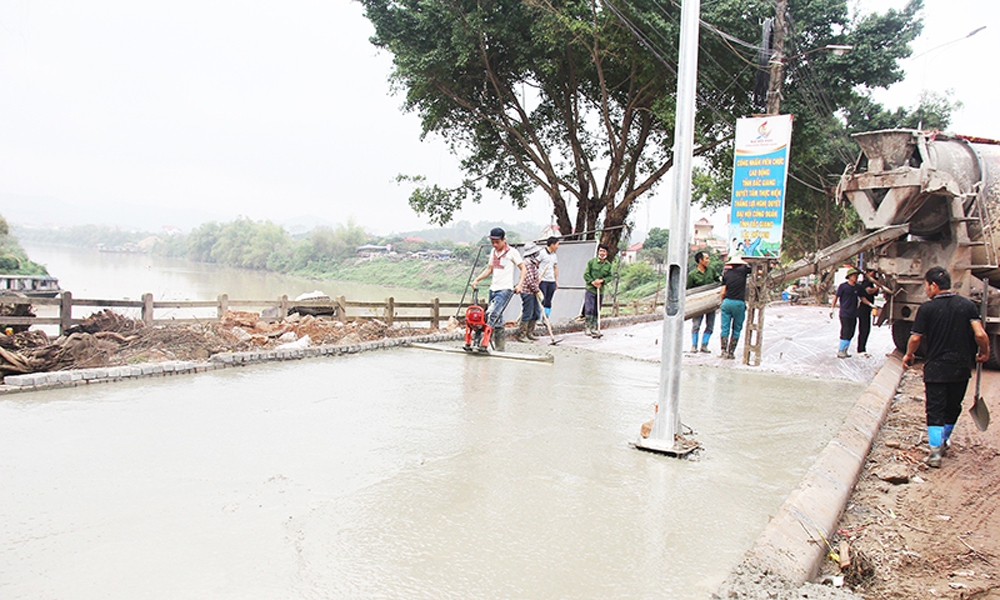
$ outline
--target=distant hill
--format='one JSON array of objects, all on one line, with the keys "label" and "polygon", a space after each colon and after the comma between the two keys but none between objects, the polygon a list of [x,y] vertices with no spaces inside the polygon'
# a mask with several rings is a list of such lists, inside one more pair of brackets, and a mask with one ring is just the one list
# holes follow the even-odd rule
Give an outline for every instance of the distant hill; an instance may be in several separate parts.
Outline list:
[{"label": "distant hill", "polygon": [[[121,203],[107,203],[97,207],[83,207],[50,197],[0,194],[0,205],[3,209],[3,215],[11,225],[23,229],[54,229],[85,225],[108,226],[128,231],[163,232],[165,226],[176,227],[187,233],[204,223],[212,221],[224,223],[234,220],[235,216],[223,216],[208,211],[149,206],[143,207]],[[449,226],[400,232],[384,237],[417,237],[433,242],[448,239],[460,243],[474,243],[486,236],[492,227],[501,226],[508,232],[508,238],[523,241],[540,237],[543,226],[532,222],[507,223],[482,221],[475,224],[460,220]],[[294,236],[301,236],[318,227],[337,227],[335,223],[314,215],[300,215],[276,222]]]}]

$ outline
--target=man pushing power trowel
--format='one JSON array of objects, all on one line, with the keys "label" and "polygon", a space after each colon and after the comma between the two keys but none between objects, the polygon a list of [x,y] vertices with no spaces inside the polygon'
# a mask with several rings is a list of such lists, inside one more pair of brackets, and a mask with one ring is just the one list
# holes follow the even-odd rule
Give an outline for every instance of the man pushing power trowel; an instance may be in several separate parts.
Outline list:
[{"label": "man pushing power trowel", "polygon": [[514,293],[521,293],[524,284],[525,272],[524,262],[518,252],[506,242],[505,231],[497,226],[491,230],[489,236],[492,247],[489,261],[484,271],[471,282],[471,286],[475,290],[479,282],[492,274],[492,280],[489,291],[489,301],[486,312],[486,322],[492,329],[492,336],[494,347],[501,352],[505,349],[505,337],[503,312]]}]

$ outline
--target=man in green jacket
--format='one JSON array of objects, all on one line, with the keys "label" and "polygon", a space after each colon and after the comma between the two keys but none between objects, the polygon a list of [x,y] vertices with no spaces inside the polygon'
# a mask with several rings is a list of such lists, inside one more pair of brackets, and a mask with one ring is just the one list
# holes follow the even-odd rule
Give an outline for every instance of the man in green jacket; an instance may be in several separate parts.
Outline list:
[{"label": "man in green jacket", "polygon": [[603,336],[597,326],[598,320],[597,316],[600,309],[598,301],[599,290],[603,290],[604,283],[612,277],[612,263],[608,260],[609,248],[602,243],[598,248],[597,257],[590,259],[587,264],[584,273],[584,278],[586,286],[584,310],[585,318],[585,334],[598,339]]},{"label": "man in green jacket", "polygon": [[[710,254],[705,251],[700,251],[695,254],[696,267],[689,272],[686,282],[686,289],[691,289],[719,282],[720,278],[710,266]],[[710,353],[708,345],[714,327],[715,317],[715,310],[692,318],[691,341],[691,353],[698,352],[699,348],[698,339],[702,321],[704,316],[705,327],[701,337],[700,350],[704,353]]]}]

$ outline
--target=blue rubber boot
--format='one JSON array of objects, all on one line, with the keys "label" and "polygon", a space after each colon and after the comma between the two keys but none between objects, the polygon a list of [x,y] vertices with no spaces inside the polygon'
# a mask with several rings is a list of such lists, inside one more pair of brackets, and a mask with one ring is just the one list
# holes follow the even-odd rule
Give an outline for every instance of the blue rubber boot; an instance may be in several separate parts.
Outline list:
[{"label": "blue rubber boot", "polygon": [[927,465],[933,468],[939,468],[941,465],[942,454],[943,434],[944,426],[928,426],[928,442],[930,451],[925,461]]},{"label": "blue rubber boot", "polygon": [[941,450],[942,456],[946,456],[951,444],[950,438],[956,424],[947,424],[943,426],[942,441]]}]

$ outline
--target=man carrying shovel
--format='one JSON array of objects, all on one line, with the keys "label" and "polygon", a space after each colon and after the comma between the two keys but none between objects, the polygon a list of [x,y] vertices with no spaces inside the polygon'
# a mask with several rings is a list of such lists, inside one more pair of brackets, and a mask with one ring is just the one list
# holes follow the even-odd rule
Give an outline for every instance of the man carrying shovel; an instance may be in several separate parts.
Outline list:
[{"label": "man carrying shovel", "polygon": [[[951,291],[951,279],[947,270],[936,265],[927,271],[924,278],[925,291],[929,301],[922,304],[915,317],[903,362],[904,368],[914,364],[914,355],[926,337],[926,359],[923,375],[925,390],[929,453],[925,461],[930,467],[938,468],[947,452],[950,437],[961,411],[961,406],[971,374],[970,368],[975,362],[984,363],[989,355],[989,339],[975,303]],[[978,347],[978,353],[974,353],[973,347]]]}]

